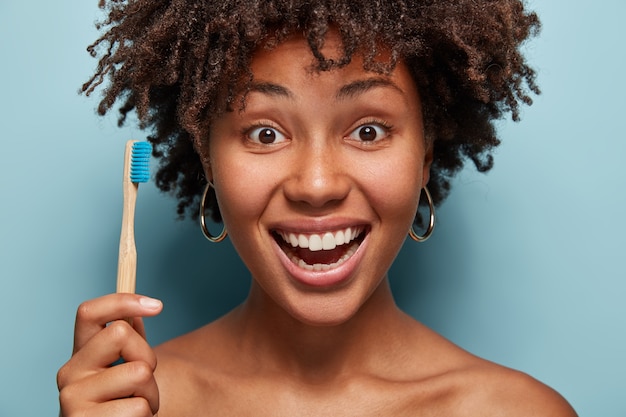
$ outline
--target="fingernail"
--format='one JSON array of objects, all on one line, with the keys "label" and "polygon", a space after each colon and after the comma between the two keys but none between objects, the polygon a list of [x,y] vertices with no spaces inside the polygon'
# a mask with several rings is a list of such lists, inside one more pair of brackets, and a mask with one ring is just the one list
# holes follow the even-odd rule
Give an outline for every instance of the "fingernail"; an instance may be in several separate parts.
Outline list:
[{"label": "fingernail", "polygon": [[148,309],[154,310],[158,309],[162,306],[162,302],[160,300],[152,298],[146,297],[142,297],[139,299],[139,303],[144,307]]}]

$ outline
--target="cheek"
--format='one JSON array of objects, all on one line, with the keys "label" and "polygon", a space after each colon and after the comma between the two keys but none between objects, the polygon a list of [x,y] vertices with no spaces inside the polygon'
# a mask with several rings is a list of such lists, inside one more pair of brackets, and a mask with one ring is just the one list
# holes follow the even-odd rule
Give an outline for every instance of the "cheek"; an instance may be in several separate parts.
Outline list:
[{"label": "cheek", "polygon": [[403,223],[412,221],[416,212],[421,188],[424,162],[409,152],[393,158],[392,164],[385,161],[368,167],[367,187],[370,200],[381,216],[390,217],[394,220]]},{"label": "cheek", "polygon": [[222,160],[214,165],[213,172],[217,199],[226,227],[230,230],[248,225],[247,220],[257,219],[264,210],[271,195],[273,187],[272,178],[272,173],[257,166],[247,162],[245,158]]}]

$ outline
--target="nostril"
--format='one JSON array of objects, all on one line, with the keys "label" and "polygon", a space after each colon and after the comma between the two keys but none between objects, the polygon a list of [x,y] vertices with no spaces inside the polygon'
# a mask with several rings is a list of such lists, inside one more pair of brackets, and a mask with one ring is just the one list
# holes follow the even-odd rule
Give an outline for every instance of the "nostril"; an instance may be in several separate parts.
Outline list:
[{"label": "nostril", "polygon": [[284,186],[284,192],[287,199],[294,202],[300,202],[305,203],[313,207],[324,207],[330,204],[336,204],[344,200],[348,195],[351,188],[349,180],[346,176],[325,174],[313,176],[299,175],[293,177],[286,182]]}]

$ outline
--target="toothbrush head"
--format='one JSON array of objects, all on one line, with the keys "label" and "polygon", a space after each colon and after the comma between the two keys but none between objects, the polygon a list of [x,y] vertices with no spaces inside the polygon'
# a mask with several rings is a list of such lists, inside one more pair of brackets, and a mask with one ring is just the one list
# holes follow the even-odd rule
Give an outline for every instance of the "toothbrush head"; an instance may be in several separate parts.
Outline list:
[{"label": "toothbrush head", "polygon": [[149,161],[152,150],[152,147],[150,143],[143,141],[138,141],[133,143],[131,156],[130,177],[131,182],[136,183],[144,183],[149,181]]}]

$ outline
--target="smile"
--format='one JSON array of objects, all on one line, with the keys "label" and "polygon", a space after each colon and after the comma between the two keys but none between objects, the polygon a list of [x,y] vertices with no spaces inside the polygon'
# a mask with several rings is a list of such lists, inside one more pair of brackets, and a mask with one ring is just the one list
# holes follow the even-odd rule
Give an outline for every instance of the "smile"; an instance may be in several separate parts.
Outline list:
[{"label": "smile", "polygon": [[274,230],[274,237],[281,248],[292,262],[300,268],[311,271],[324,271],[336,268],[342,264],[354,254],[365,236],[365,227],[360,226],[319,233],[296,233]]}]

